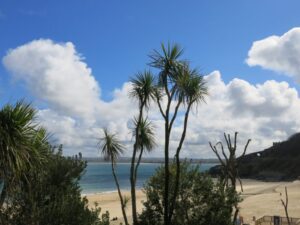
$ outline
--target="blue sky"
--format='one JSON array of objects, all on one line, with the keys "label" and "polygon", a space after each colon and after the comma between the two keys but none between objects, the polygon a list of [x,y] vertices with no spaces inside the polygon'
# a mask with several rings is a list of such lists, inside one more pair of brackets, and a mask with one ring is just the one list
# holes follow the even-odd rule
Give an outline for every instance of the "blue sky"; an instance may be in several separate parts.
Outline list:
[{"label": "blue sky", "polygon": [[[277,69],[259,62],[250,67],[245,61],[254,41],[262,40],[273,35],[279,36],[300,25],[299,7],[300,9],[300,1],[259,0],[243,1],[239,0],[231,1],[220,1],[214,0],[198,1],[102,1],[96,0],[32,1],[2,0],[0,4],[0,59],[6,56],[9,50],[38,39],[49,39],[56,43],[72,42],[76,49],[77,53],[84,57],[83,62],[92,70],[92,74],[101,89],[101,100],[106,102],[115,99],[114,92],[116,88],[122,89],[125,82],[138,71],[143,70],[149,60],[147,56],[152,49],[159,48],[160,42],[177,42],[185,49],[185,57],[190,60],[193,66],[200,68],[203,74],[209,74],[216,70],[220,71],[222,79],[226,85],[236,77],[247,82],[251,85],[264,83],[269,80],[284,81],[288,83],[290,88],[299,90],[299,84],[293,78],[294,74],[283,75],[284,69]],[[15,81],[12,77],[12,72],[0,63],[0,105],[24,97],[34,102],[39,99],[35,104],[42,109],[48,108],[49,102],[30,92],[25,81]],[[287,136],[291,132],[286,132]]]},{"label": "blue sky", "polygon": [[[221,71],[226,82],[236,76],[246,79],[252,83],[260,82],[266,79],[273,79],[280,80],[285,79],[269,71],[262,70],[258,68],[249,68],[244,62],[252,42],[274,34],[281,34],[300,23],[299,11],[300,1],[259,0],[243,1],[219,1],[215,0],[199,1],[110,1],[98,1],[94,0],[82,1],[31,1],[3,0],[0,4],[0,25],[1,33],[0,52],[2,56],[9,50],[34,39],[49,38],[59,42],[72,41],[76,46],[77,51],[81,53],[92,70],[94,75],[101,84],[103,96],[109,100],[112,89],[118,87],[137,71],[144,69],[148,60],[147,55],[153,48],[158,48],[160,43],[169,41],[180,43],[185,49],[187,58],[204,73],[208,73],[216,69]],[[7,77],[5,69],[1,65],[0,74]],[[13,93],[4,93],[12,99],[16,94],[15,89]],[[9,81],[3,77],[1,80],[6,86]]]}]

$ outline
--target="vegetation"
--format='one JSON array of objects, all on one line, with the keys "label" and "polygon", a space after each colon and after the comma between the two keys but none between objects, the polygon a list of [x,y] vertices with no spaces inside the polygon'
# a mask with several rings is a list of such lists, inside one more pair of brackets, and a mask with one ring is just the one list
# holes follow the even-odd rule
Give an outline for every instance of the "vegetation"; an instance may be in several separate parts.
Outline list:
[{"label": "vegetation", "polygon": [[127,200],[124,195],[123,197],[122,195],[117,177],[115,170],[116,161],[119,156],[123,151],[124,147],[120,142],[115,134],[113,134],[109,133],[107,129],[104,129],[104,136],[100,139],[99,146],[101,152],[106,160],[110,160],[111,162],[112,173],[117,187],[119,198],[120,198],[121,208],[125,224],[128,225],[128,221],[126,213],[126,206]]},{"label": "vegetation", "polygon": [[[281,202],[284,208],[286,217],[287,219],[288,225],[291,225],[290,216],[289,218],[288,209],[288,199],[289,201],[288,196],[288,194],[287,187],[285,187],[285,201],[282,199],[281,198]],[[281,193],[280,194],[281,196]]]},{"label": "vegetation", "polygon": [[36,225],[34,224],[53,225],[59,225],[63,224],[72,225],[104,225],[109,223],[109,214],[105,214],[102,223],[99,218],[100,208],[95,206],[95,209],[89,209],[87,203],[87,198],[81,198],[81,192],[78,182],[87,164],[78,157],[67,158],[62,156],[62,146],[57,151],[51,150],[48,154],[47,164],[43,164],[38,170],[32,169],[26,173],[26,179],[21,179],[15,182],[14,192],[8,196],[9,200],[3,212],[2,218],[5,222],[2,224]]},{"label": "vegetation", "polygon": [[35,116],[35,111],[30,105],[23,102],[19,102],[14,105],[7,105],[2,108],[0,112],[1,146],[0,153],[1,155],[0,180],[3,185],[1,195],[3,203],[0,209],[0,224],[15,225],[34,225],[38,224],[49,225],[109,225],[109,213],[103,214],[102,219],[99,219],[100,208],[88,209],[87,198],[81,198],[80,188],[78,182],[87,164],[81,158],[81,153],[79,157],[63,157],[61,145],[57,150],[48,144],[46,131],[40,127],[34,120]]},{"label": "vegetation", "polygon": [[[155,145],[153,128],[150,121],[146,119],[145,114],[149,108],[151,101],[154,101],[157,105],[165,123],[164,128],[165,133],[164,144],[164,183],[163,202],[165,202],[163,212],[164,224],[167,225],[171,224],[172,219],[179,194],[179,189],[181,181],[181,170],[180,153],[186,136],[188,120],[190,112],[193,106],[197,106],[199,103],[203,102],[207,93],[207,87],[202,75],[196,69],[192,69],[187,61],[180,59],[183,51],[178,45],[169,45],[166,47],[163,43],[160,51],[154,50],[150,57],[151,61],[149,65],[158,70],[158,76],[155,78],[149,70],[142,73],[138,73],[135,78],[131,79],[132,88],[129,94],[132,98],[138,102],[138,114],[134,121],[134,127],[133,134],[135,139],[133,147],[130,172],[131,194],[133,225],[139,224],[136,206],[136,190],[135,190],[138,168],[140,162],[145,149],[151,151]],[[103,153],[112,160],[112,168],[120,199],[124,219],[126,224],[128,223],[125,209],[125,205],[114,170],[115,159],[113,153],[119,154],[123,150],[119,141],[115,138],[115,134],[108,134],[105,132],[101,147]],[[184,121],[181,136],[174,156],[176,164],[174,181],[172,189],[170,185],[170,173],[169,169],[170,151],[170,139],[173,126],[179,111],[184,114]],[[113,149],[109,149],[111,143]]]},{"label": "vegetation", "polygon": [[[215,146],[213,146],[210,141],[209,144],[212,150],[216,155],[221,165],[221,179],[222,185],[229,186],[229,182],[230,180],[230,185],[235,191],[236,189],[236,184],[237,180],[239,181],[241,188],[243,192],[243,188],[241,180],[239,176],[238,166],[239,164],[237,160],[236,152],[237,148],[237,140],[238,132],[235,132],[233,143],[230,136],[230,134],[226,135],[226,133],[224,133],[224,137],[226,142],[229,155],[226,154],[224,148],[223,144],[220,140]],[[237,204],[237,202],[235,206],[235,211],[233,219],[233,223],[235,224],[239,212],[239,208]],[[252,139],[248,139],[243,151],[241,157],[245,156],[248,146],[251,140]],[[222,154],[222,157],[220,154],[217,149],[217,145],[220,145]]]},{"label": "vegetation", "polygon": [[3,187],[1,191],[0,200],[0,210],[3,205],[8,193],[13,191],[14,185],[14,181],[18,179],[24,178],[25,172],[33,167],[41,165],[45,160],[45,150],[47,146],[47,136],[45,130],[34,123],[36,112],[30,105],[20,101],[14,105],[6,104],[0,111],[0,184],[2,183]]},{"label": "vegetation", "polygon": [[263,151],[248,154],[242,157],[238,158],[239,165],[238,166],[240,177],[273,181],[294,180],[300,177],[300,167],[299,165],[300,155],[299,151],[300,147],[300,134],[298,133],[291,136],[288,140],[278,143],[277,143]]},{"label": "vegetation", "polygon": [[[178,197],[175,204],[174,211],[174,215],[172,218],[171,224],[178,225],[209,225],[232,225],[232,214],[233,206],[239,201],[239,197],[236,192],[232,187],[226,187],[220,182],[214,183],[210,177],[206,174],[199,172],[199,167],[186,162],[181,164],[181,181],[178,190]],[[141,225],[160,225],[164,223],[163,219],[164,199],[163,200],[164,192],[165,172],[164,167],[160,167],[144,186],[147,199],[144,203],[145,208],[140,216]],[[176,178],[176,171],[177,167],[174,163],[170,165],[170,186],[172,191],[170,193],[174,193]]]},{"label": "vegetation", "polygon": [[[156,103],[165,122],[164,130],[165,132],[165,142],[164,146],[165,168],[164,196],[163,197],[165,202],[169,204],[164,204],[164,224],[169,225],[172,218],[175,207],[176,199],[178,195],[178,191],[180,180],[180,153],[186,134],[188,118],[192,106],[204,101],[204,99],[207,94],[207,89],[203,78],[196,69],[191,69],[187,61],[181,59],[183,51],[177,44],[171,46],[169,43],[167,47],[163,44],[161,46],[161,51],[154,50],[150,57],[151,61],[149,65],[159,70],[158,76],[156,96]],[[176,119],[180,106],[184,106],[184,121],[182,134],[175,154],[176,166],[176,170],[175,187],[171,196],[170,191],[170,183],[169,160],[171,130]],[[175,108],[171,105],[175,103]],[[164,110],[163,105],[167,105]],[[171,111],[173,107],[175,111]]]},{"label": "vegetation", "polygon": [[[233,143],[231,140],[230,134],[228,134],[224,133],[224,137],[227,145],[227,149],[229,153],[229,155],[226,154],[223,143],[220,141],[215,145],[213,146],[210,141],[209,144],[212,150],[220,161],[222,173],[221,178],[224,183],[224,185],[228,186],[230,180],[232,188],[236,189],[236,184],[237,180],[239,181],[241,188],[242,192],[243,190],[243,186],[240,178],[239,175],[238,167],[239,163],[237,159],[236,153],[237,147],[237,138],[238,132],[235,132]],[[244,147],[242,154],[240,157],[244,157],[251,139],[249,139]],[[217,145],[220,145],[222,154],[221,156],[217,149]]]},{"label": "vegetation", "polygon": [[[143,111],[148,109],[150,104],[150,100],[154,98],[155,94],[155,88],[154,83],[155,79],[149,71],[145,71],[144,73],[140,73],[136,75],[136,78],[131,79],[132,89],[130,93],[130,96],[138,101],[139,105],[139,113],[138,117],[134,119],[134,132],[135,142],[133,146],[133,151],[131,160],[130,177],[131,190],[132,210],[133,224],[135,225],[139,222],[137,220],[136,199],[136,190],[135,190],[137,174],[138,167],[143,154],[144,146],[149,151],[151,151],[155,145],[154,140],[153,134],[153,130],[150,122],[143,118]],[[138,149],[140,152],[138,162],[136,162],[136,156]]]}]

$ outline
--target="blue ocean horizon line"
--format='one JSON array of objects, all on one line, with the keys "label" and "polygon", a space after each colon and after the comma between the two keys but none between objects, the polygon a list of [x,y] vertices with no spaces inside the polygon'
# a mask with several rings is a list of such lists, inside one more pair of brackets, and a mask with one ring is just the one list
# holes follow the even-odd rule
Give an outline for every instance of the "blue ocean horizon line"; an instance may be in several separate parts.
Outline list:
[{"label": "blue ocean horizon line", "polygon": [[[87,162],[87,166],[84,174],[79,182],[82,191],[82,195],[87,195],[105,193],[111,193],[117,191],[114,179],[113,178],[111,168],[111,163],[107,162]],[[141,163],[139,168],[138,177],[136,185],[137,189],[141,189],[147,180],[154,174],[156,169],[163,164],[161,163],[148,163]],[[129,180],[130,174],[130,163],[126,162],[116,164],[116,172],[119,182],[121,190],[130,190],[130,184]],[[214,163],[197,163],[199,166],[201,171],[206,171],[213,166],[217,164]]]},{"label": "blue ocean horizon line", "polygon": [[[219,160],[216,158],[183,158],[179,160],[182,162],[184,162],[185,161],[193,163],[209,163],[207,164],[214,163],[219,163]],[[165,161],[165,159],[161,157],[146,157],[141,160],[141,163],[164,163]],[[83,157],[83,160],[87,160],[86,161],[91,163],[93,162],[97,162],[110,163],[110,161],[109,160],[105,160],[105,158],[101,157]],[[121,157],[116,161],[119,163],[131,163],[131,158],[129,157]],[[171,157],[169,160],[171,162],[175,159]]]}]

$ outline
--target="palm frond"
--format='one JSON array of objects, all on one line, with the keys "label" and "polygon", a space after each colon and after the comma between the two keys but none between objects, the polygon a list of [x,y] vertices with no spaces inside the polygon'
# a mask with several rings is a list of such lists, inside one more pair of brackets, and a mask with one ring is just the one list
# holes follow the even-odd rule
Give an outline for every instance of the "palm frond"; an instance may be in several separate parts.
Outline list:
[{"label": "palm frond", "polygon": [[111,160],[114,164],[118,158],[121,154],[123,154],[125,148],[121,143],[116,134],[109,133],[108,129],[104,127],[103,132],[103,137],[100,138],[98,145],[102,155],[103,155],[105,160]]},{"label": "palm frond", "polygon": [[185,104],[189,104],[190,103],[192,104],[197,103],[197,104],[203,101],[205,102],[205,97],[208,95],[208,91],[206,86],[206,82],[204,80],[202,75],[195,69],[190,69],[189,65],[188,64],[184,64],[182,65],[177,67],[172,77],[174,83],[173,88],[174,93],[175,91],[175,99],[179,101],[181,101]]},{"label": "palm frond", "polygon": [[[149,152],[153,150],[156,146],[155,136],[154,131],[154,127],[151,121],[150,121],[146,118],[142,118],[139,125],[138,134],[139,136],[137,145],[139,150],[143,148],[144,149],[145,149]],[[134,127],[136,128],[138,124],[138,121],[135,117],[134,119]],[[136,136],[136,129],[133,129],[133,136]]]},{"label": "palm frond", "polygon": [[[41,136],[41,128],[34,121],[36,117],[36,110],[31,105],[26,103],[23,101],[18,101],[15,105],[7,104],[0,111],[0,169],[1,167],[0,175],[2,178],[6,176],[19,176],[32,166],[42,161],[42,157],[44,154],[40,147],[47,142],[46,131],[43,129],[43,138],[36,138]],[[37,141],[40,143],[37,147]]]},{"label": "palm frond", "polygon": [[176,43],[172,45],[173,44],[168,43],[167,48],[162,42],[161,47],[161,52],[157,50],[153,50],[151,54],[149,56],[151,60],[152,61],[148,64],[151,66],[160,69],[170,68],[172,64],[179,60],[179,59],[183,53],[183,49],[177,44]]},{"label": "palm frond", "polygon": [[155,83],[155,79],[151,72],[149,71],[145,71],[141,73],[137,73],[135,77],[131,79],[132,88],[129,94],[129,96],[133,98],[138,99],[140,105],[143,104],[147,108],[148,108],[151,100],[155,98],[156,91],[157,92]]}]

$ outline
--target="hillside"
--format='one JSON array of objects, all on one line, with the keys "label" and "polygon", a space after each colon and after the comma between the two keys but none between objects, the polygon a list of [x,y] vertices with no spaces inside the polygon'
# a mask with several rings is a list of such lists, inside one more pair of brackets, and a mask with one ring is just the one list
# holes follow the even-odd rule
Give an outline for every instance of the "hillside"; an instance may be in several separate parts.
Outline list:
[{"label": "hillside", "polygon": [[[273,143],[273,146],[262,151],[248,154],[243,157],[238,159],[239,161],[239,173],[241,178],[248,178],[266,180],[272,181],[293,180],[300,178],[300,133],[296,133],[287,140],[282,142]],[[211,169],[211,174],[216,174],[220,168],[216,168]]]}]

